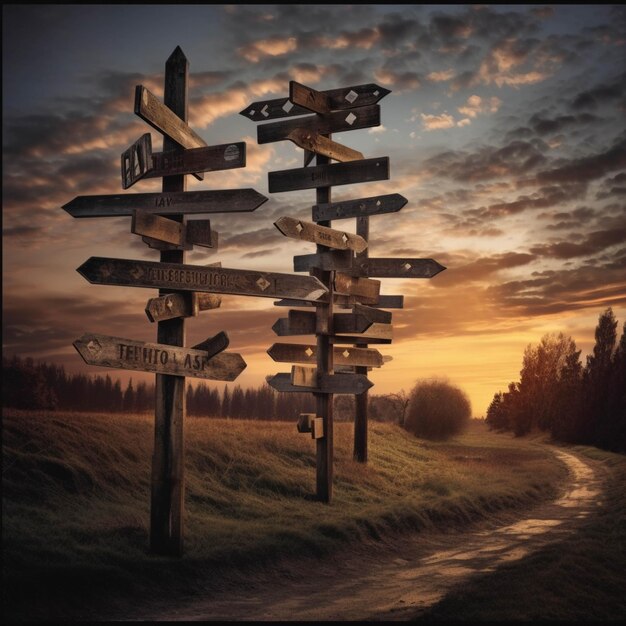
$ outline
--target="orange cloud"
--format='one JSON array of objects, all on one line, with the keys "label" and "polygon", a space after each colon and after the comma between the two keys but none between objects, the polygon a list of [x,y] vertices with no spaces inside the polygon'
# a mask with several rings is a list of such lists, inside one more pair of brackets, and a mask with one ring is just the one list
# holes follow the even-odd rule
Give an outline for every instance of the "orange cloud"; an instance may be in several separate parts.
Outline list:
[{"label": "orange cloud", "polygon": [[259,62],[262,58],[270,56],[281,56],[297,49],[298,43],[295,37],[271,37],[269,38],[256,41],[240,48],[236,51],[247,60],[253,63]]}]

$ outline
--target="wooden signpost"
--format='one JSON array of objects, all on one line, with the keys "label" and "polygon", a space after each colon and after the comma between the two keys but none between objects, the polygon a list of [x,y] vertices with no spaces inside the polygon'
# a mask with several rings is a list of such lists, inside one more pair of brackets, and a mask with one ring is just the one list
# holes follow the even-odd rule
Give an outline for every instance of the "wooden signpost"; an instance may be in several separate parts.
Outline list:
[{"label": "wooden signpost", "polygon": [[[282,392],[312,392],[316,400],[316,414],[302,414],[298,424],[298,432],[315,432],[317,457],[316,486],[318,499],[329,503],[332,498],[333,464],[333,393],[346,393],[356,395],[354,458],[362,463],[367,461],[367,391],[371,384],[367,377],[368,368],[382,366],[386,360],[380,353],[367,347],[371,343],[390,343],[392,336],[391,313],[382,309],[403,308],[403,296],[380,295],[380,281],[371,277],[431,278],[445,268],[432,259],[400,258],[370,258],[368,254],[369,217],[397,212],[407,203],[399,193],[332,202],[331,186],[386,180],[389,176],[389,157],[364,158],[362,154],[332,140],[332,133],[380,126],[380,100],[390,92],[374,84],[320,91],[291,80],[288,97],[251,103],[241,114],[255,122],[278,120],[257,127],[258,144],[288,140],[304,150],[304,167],[267,173],[270,193],[315,189],[316,196],[312,211],[312,223],[285,216],[275,222],[275,226],[286,236],[318,244],[315,253],[294,256],[294,271],[306,271],[321,281],[329,291],[315,301],[287,298],[274,303],[279,306],[314,307],[314,311],[290,310],[287,317],[279,318],[272,328],[278,336],[316,335],[316,344],[275,344],[267,351],[275,361],[295,363],[290,374],[281,373],[267,379],[270,385]],[[331,228],[331,220],[356,218],[356,234]],[[336,313],[334,308],[352,308],[352,313]],[[317,156],[316,165],[308,166],[313,154]]]},{"label": "wooden signpost", "polygon": [[[187,125],[188,91],[188,61],[178,46],[166,62],[163,103],[141,84],[135,88],[134,112],[163,136],[163,152],[153,154],[151,135],[146,133],[121,155],[122,188],[126,189],[144,179],[158,176],[163,179],[161,193],[139,193],[77,197],[62,207],[73,217],[83,218],[128,216],[132,218],[131,232],[141,237],[148,246],[160,251],[159,262],[93,256],[77,269],[86,279],[95,284],[159,289],[158,297],[149,298],[145,311],[149,320],[157,324],[157,342],[151,343],[88,332],[74,342],[75,348],[88,364],[155,373],[156,379],[154,452],[152,459],[150,546],[152,553],[178,557],[183,553],[184,459],[185,381],[187,377],[226,381],[234,381],[247,365],[240,354],[225,351],[230,341],[223,331],[193,347],[185,347],[185,318],[219,307],[222,303],[221,294],[227,294],[313,301],[328,294],[328,287],[314,277],[249,270],[222,268],[220,263],[198,266],[185,263],[185,253],[196,245],[217,248],[218,238],[208,219],[187,220],[188,215],[243,212],[253,211],[266,201],[266,197],[251,189],[186,191],[186,175],[191,174],[202,180],[203,172],[245,167],[246,147],[242,141],[210,147]],[[324,389],[333,387],[333,380],[324,383]]]},{"label": "wooden signpost", "polygon": [[[225,381],[234,381],[247,365],[240,354],[223,352],[217,354],[196,347],[189,349],[168,345],[142,342],[92,333],[87,333],[74,342],[74,346],[87,364],[123,369]],[[207,339],[207,348],[211,345]]]},{"label": "wooden signpost", "polygon": [[78,196],[62,207],[73,217],[82,218],[132,216],[135,210],[141,210],[161,215],[171,215],[246,212],[254,211],[268,199],[253,189],[235,189],[233,190],[209,190],[189,192],[168,191],[161,193],[141,193],[83,196]]}]

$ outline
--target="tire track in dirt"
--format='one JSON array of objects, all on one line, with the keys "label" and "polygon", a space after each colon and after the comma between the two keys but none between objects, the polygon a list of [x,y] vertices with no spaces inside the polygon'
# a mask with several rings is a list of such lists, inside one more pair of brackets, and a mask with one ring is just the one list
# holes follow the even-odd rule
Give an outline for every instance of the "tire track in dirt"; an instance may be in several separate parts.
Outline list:
[{"label": "tire track in dirt", "polygon": [[572,532],[601,505],[603,477],[593,462],[563,449],[551,448],[555,455],[568,466],[570,479],[565,494],[557,500],[533,508],[525,512],[523,518],[503,524],[482,524],[463,532],[422,533],[394,541],[393,546],[349,553],[307,566],[307,576],[272,577],[220,595],[196,599],[182,607],[168,606],[157,608],[141,618],[150,620],[221,621],[247,620],[252,621],[404,620],[413,619],[444,597],[451,588],[474,575],[495,571],[502,564],[518,560],[552,542],[559,541]]}]

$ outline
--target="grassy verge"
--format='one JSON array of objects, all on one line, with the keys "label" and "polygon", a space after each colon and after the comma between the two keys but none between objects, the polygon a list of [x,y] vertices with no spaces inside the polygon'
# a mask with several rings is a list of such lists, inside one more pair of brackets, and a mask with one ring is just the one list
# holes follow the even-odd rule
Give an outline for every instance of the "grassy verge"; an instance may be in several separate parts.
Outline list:
[{"label": "grassy verge", "polygon": [[534,553],[516,562],[499,567],[495,573],[473,578],[447,595],[442,601],[419,618],[424,621],[441,621],[460,620],[501,622],[513,620],[535,622],[542,620],[577,621],[613,621],[626,623],[626,457],[588,447],[577,446],[572,449],[592,459],[601,461],[611,474],[605,499],[600,510],[575,536]]},{"label": "grassy verge", "polygon": [[565,473],[564,468],[534,442],[494,435],[475,425],[469,432],[443,444],[417,439],[392,424],[370,423],[369,464],[356,464],[352,459],[352,424],[336,424],[334,498],[330,506],[315,501],[315,444],[308,436],[297,433],[293,423],[188,419],[186,426],[186,475],[185,556],[180,559],[158,558],[147,554],[153,416],[137,416],[40,413],[5,410],[3,417],[3,584],[5,616],[10,619],[69,619],[114,609],[116,599],[158,597],[163,593],[188,592],[228,584],[228,573],[268,566],[284,557],[324,555],[349,542],[372,542],[392,533],[436,527],[462,525],[505,509],[556,496],[556,486]]}]

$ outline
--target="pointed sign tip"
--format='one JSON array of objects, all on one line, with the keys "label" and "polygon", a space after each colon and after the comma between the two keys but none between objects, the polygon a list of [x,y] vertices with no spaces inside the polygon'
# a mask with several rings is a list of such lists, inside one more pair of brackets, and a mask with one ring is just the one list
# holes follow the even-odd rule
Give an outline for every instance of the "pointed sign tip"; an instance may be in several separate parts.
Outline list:
[{"label": "pointed sign tip", "polygon": [[180,46],[177,46],[168,58],[165,64],[170,64],[174,62],[187,62],[187,59],[185,55]]}]

